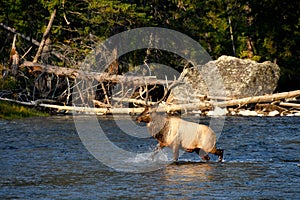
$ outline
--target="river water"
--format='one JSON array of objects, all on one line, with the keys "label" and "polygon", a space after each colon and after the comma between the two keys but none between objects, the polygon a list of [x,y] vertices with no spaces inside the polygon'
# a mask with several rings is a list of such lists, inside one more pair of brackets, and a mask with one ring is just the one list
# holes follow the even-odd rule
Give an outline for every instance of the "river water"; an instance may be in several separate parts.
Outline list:
[{"label": "river water", "polygon": [[[177,163],[167,164],[160,169],[145,173],[120,172],[106,166],[93,157],[82,143],[77,133],[72,116],[54,116],[45,118],[34,118],[10,121],[0,121],[0,199],[113,199],[117,198],[132,199],[266,199],[300,199],[300,118],[296,117],[227,117],[221,136],[218,141],[218,146],[225,149],[224,159],[223,163],[217,163],[214,157],[208,162],[202,162],[196,154],[183,154]],[[156,142],[150,138],[129,139],[116,128],[116,121],[126,124],[126,120],[121,117],[115,118],[102,116],[98,118],[106,128],[112,138],[119,138],[115,141],[120,147],[138,151],[153,148]],[[208,118],[200,118],[203,123],[208,122]],[[111,156],[111,154],[103,152],[104,156]]]}]

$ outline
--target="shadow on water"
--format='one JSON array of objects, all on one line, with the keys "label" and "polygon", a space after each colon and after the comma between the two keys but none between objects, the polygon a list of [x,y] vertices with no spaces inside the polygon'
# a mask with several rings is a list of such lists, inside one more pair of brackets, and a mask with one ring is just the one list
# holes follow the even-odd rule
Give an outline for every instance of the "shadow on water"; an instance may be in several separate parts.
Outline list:
[{"label": "shadow on water", "polygon": [[[146,199],[151,198],[178,199],[197,199],[201,198],[226,199],[230,198],[263,199],[277,198],[282,199],[293,199],[300,196],[300,169],[299,165],[300,139],[300,133],[299,118],[293,117],[272,118],[240,117],[227,117],[222,134],[217,145],[226,150],[223,163],[214,162],[218,159],[213,157],[211,162],[202,162],[196,154],[183,153],[178,163],[166,164],[163,168],[147,173],[134,173],[118,172],[102,164],[89,153],[80,141],[71,116],[63,116],[59,117],[36,118],[11,121],[0,121],[0,148],[1,152],[0,163],[0,199],[7,199],[63,199],[122,198],[133,198]],[[106,133],[110,140],[120,147],[132,151],[141,153],[139,157],[124,164],[149,162],[148,157],[157,142],[150,138],[136,138],[132,135],[124,134],[121,129],[117,128],[111,117],[100,117],[101,123],[105,125]],[[121,117],[113,118],[126,125],[126,120]],[[207,122],[207,118],[201,118],[200,121]],[[108,156],[113,155],[106,152],[102,152]]]}]

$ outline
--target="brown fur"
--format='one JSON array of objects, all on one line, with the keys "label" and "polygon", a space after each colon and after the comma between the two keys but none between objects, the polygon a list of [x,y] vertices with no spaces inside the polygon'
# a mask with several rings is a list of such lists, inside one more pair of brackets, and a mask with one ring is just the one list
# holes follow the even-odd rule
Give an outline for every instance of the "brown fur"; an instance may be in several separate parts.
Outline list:
[{"label": "brown fur", "polygon": [[223,157],[223,150],[216,148],[216,136],[212,129],[205,125],[195,123],[186,121],[178,117],[174,116],[166,116],[165,114],[161,114],[157,113],[155,109],[150,111],[148,107],[137,118],[137,122],[143,122],[147,123],[148,130],[153,137],[158,140],[157,151],[165,147],[169,147],[173,149],[173,154],[174,160],[178,160],[179,152],[179,147],[187,152],[195,152],[204,160],[210,160],[210,157],[206,154],[210,153],[219,156],[219,161],[222,161]]}]

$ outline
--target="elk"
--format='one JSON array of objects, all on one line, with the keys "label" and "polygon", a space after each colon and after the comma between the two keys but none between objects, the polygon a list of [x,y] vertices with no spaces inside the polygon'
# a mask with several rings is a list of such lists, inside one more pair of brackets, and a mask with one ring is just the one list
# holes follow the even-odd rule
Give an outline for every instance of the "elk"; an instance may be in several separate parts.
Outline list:
[{"label": "elk", "polygon": [[173,116],[165,114],[158,113],[156,108],[151,108],[147,106],[145,109],[136,119],[138,123],[145,122],[147,126],[149,132],[158,142],[158,143],[153,156],[161,150],[162,148],[167,147],[171,148],[173,151],[173,157],[174,161],[177,161],[179,156],[179,150],[180,148],[190,153],[195,152],[205,161],[211,160],[207,153],[214,154],[218,156],[218,160],[220,163],[223,159],[223,149],[216,149],[216,136],[212,129],[205,125],[186,121],[177,116]]}]

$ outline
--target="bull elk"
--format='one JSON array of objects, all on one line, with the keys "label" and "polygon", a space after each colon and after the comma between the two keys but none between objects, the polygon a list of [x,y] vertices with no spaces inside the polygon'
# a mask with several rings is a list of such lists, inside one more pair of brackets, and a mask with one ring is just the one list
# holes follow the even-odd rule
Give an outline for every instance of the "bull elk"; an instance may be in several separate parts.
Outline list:
[{"label": "bull elk", "polygon": [[160,150],[165,147],[172,148],[173,152],[173,157],[174,161],[177,161],[179,156],[179,148],[191,153],[196,152],[202,159],[206,161],[210,160],[208,153],[214,154],[218,156],[218,162],[222,161],[223,157],[223,149],[216,149],[216,136],[212,129],[205,125],[186,121],[176,116],[171,116],[166,114],[162,114],[157,112],[157,108],[152,108],[146,107],[145,109],[136,119],[138,123],[145,122],[150,133],[158,142],[154,155]]}]

